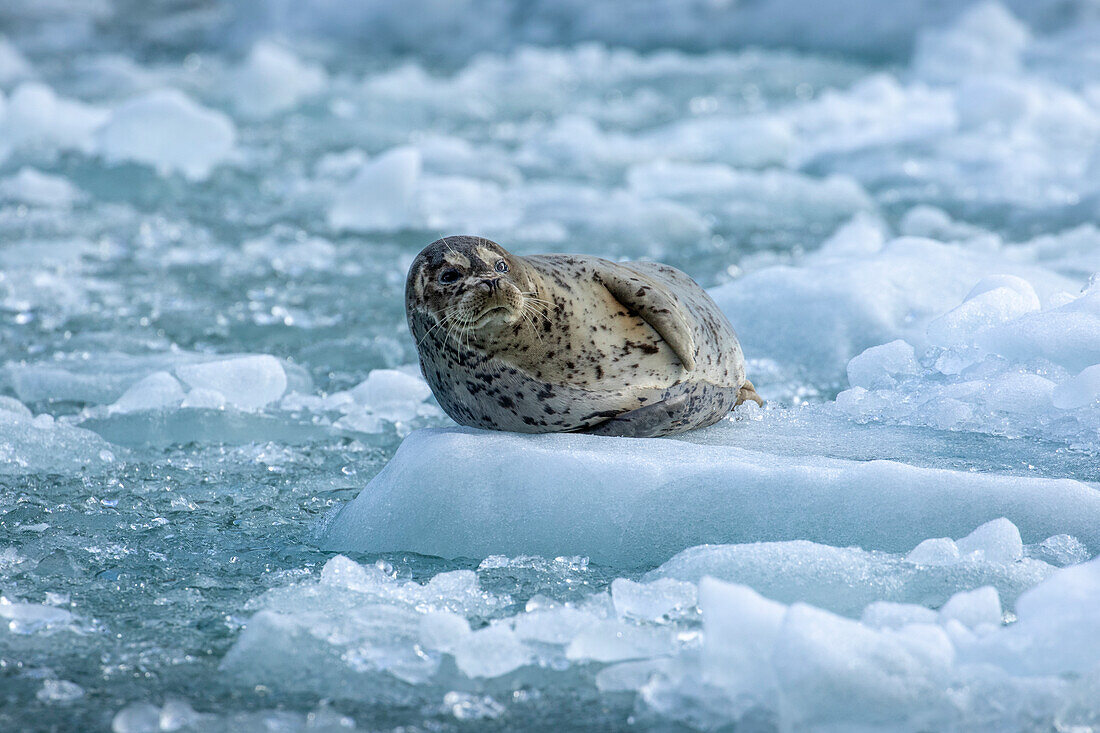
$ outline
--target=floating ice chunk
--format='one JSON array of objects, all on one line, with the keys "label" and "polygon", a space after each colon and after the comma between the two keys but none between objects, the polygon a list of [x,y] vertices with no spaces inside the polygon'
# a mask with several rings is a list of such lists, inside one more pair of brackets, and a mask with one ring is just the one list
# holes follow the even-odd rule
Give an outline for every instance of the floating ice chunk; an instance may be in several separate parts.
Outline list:
[{"label": "floating ice chunk", "polygon": [[417,205],[423,216],[422,226],[429,229],[472,230],[491,230],[512,227],[519,223],[521,212],[507,201],[502,187],[497,183],[464,176],[425,176],[418,186]]},{"label": "floating ice chunk", "polygon": [[[989,585],[997,587],[1009,602],[1053,572],[1053,568],[1040,561],[1009,562],[987,561],[978,555],[962,559],[951,540],[926,540],[906,557],[856,548],[842,548],[795,540],[797,541],[727,545],[705,545],[684,550],[649,574],[646,578],[673,578],[695,582],[707,575],[725,581],[743,583],[776,600],[786,602],[804,601],[834,612],[855,617],[869,604],[878,601],[940,605],[954,592]],[[953,555],[930,557],[929,547],[942,542],[955,551]]]},{"label": "floating ice chunk", "polygon": [[471,633],[460,638],[455,645],[454,656],[456,665],[461,672],[470,678],[485,677],[497,677],[519,668],[532,661],[533,653],[516,635],[514,631],[504,624],[492,624],[487,627]]},{"label": "floating ice chunk", "polygon": [[516,617],[512,623],[518,636],[525,641],[532,641],[553,644],[567,644],[581,633],[601,619],[591,612],[565,606],[541,610],[530,610]]},{"label": "floating ice chunk", "polygon": [[1092,288],[1076,299],[1060,307],[1029,313],[1011,322],[995,326],[981,333],[974,338],[975,345],[985,353],[995,354],[1017,362],[1027,363],[1036,359],[1046,359],[1071,371],[1080,371],[1100,362],[1100,288]]},{"label": "floating ice chunk", "polygon": [[369,373],[368,378],[349,392],[357,403],[373,407],[382,407],[410,401],[421,402],[431,396],[431,389],[422,378],[394,369],[376,369]]},{"label": "floating ice chunk", "polygon": [[836,256],[847,257],[869,255],[879,252],[884,246],[887,232],[885,223],[878,218],[866,212],[860,212],[841,226],[821,244],[817,254],[822,257]]},{"label": "floating ice chunk", "polygon": [[427,648],[453,654],[459,642],[471,632],[469,622],[463,617],[450,611],[430,611],[422,616],[419,622],[419,636],[422,644]]},{"label": "floating ice chunk", "polygon": [[616,613],[621,617],[627,617],[651,621],[660,621],[683,613],[696,605],[696,587],[692,584],[679,581],[669,578],[662,578],[648,583],[639,583],[625,579],[616,579],[611,586],[612,596]]},{"label": "floating ice chunk", "polygon": [[938,619],[938,613],[922,605],[907,603],[901,603],[886,601],[877,601],[865,606],[860,619],[861,624],[874,628],[881,629],[887,628],[896,629],[912,624],[922,624],[935,623]]},{"label": "floating ice chunk", "polygon": [[1006,667],[1016,674],[1038,674],[1061,675],[1069,673],[1089,674],[1094,672],[1100,655],[1100,608],[1095,601],[1100,595],[1100,558],[1062,569],[1050,578],[1021,596],[1016,605],[1017,621],[992,635],[981,637],[962,650],[968,660],[992,662]]},{"label": "floating ice chunk", "polygon": [[1020,71],[1022,52],[1030,40],[1029,30],[999,3],[990,1],[978,4],[969,10],[951,27],[945,30],[925,30],[918,36],[913,63],[915,71],[919,76],[936,81],[951,81],[970,74],[1014,74]]},{"label": "floating ice chunk", "polygon": [[204,389],[218,392],[224,396],[228,404],[246,410],[257,410],[280,398],[286,391],[288,383],[287,376],[280,361],[269,355],[258,355],[180,366],[175,372],[183,382],[193,389]]},{"label": "floating ice chunk", "polygon": [[988,234],[985,230],[975,226],[953,220],[948,214],[941,209],[927,205],[918,205],[906,212],[899,225],[900,232],[905,235],[930,238],[945,241],[954,241],[965,240]]},{"label": "floating ice chunk", "polygon": [[42,687],[36,694],[37,699],[47,703],[70,703],[84,696],[85,692],[83,688],[75,683],[65,680],[45,680]]},{"label": "floating ice chunk", "polygon": [[201,388],[197,388],[188,392],[181,403],[181,407],[190,408],[221,409],[227,404],[227,400],[221,392],[214,390]]},{"label": "floating ice chunk", "polygon": [[[1031,283],[1040,296],[1080,286],[1037,266],[1007,265],[1003,258],[921,239],[905,237],[890,241],[877,254],[848,257],[809,257],[801,267],[776,266],[754,271],[733,282],[709,291],[734,325],[745,351],[757,358],[767,358],[820,383],[834,377],[838,382],[849,359],[868,348],[902,338],[921,351],[927,346],[925,331],[929,321],[958,304],[980,278],[1000,272],[1018,275]],[[991,338],[998,328],[982,333],[982,338]],[[1061,336],[1050,335],[1049,340],[1062,340]]]},{"label": "floating ice chunk", "polygon": [[957,541],[959,552],[964,556],[980,554],[980,558],[987,562],[1000,563],[1012,563],[1023,557],[1023,545],[1020,532],[1017,526],[1007,519],[1002,517],[983,524],[965,537]]},{"label": "floating ice chunk", "polygon": [[0,411],[11,413],[21,417],[29,418],[33,417],[32,411],[19,401],[11,397],[0,395]]},{"label": "floating ice chunk", "polygon": [[76,354],[60,358],[26,363],[10,362],[4,365],[2,373],[3,381],[24,401],[30,403],[47,400],[103,404],[114,402],[131,386],[145,377],[157,371],[170,371],[180,364],[203,360],[201,355],[184,352],[172,352],[139,356],[114,352],[93,354]]},{"label": "floating ice chunk", "polygon": [[383,431],[387,425],[397,425],[399,432],[407,433],[412,420],[442,415],[441,411],[434,405],[423,402],[432,394],[430,388],[421,377],[407,370],[393,369],[372,370],[367,379],[351,390],[335,393],[324,398],[292,397],[283,402],[284,409],[294,409],[297,404],[315,411],[328,410],[338,410],[343,414],[334,423],[335,427],[356,432],[375,433]]},{"label": "floating ice chunk", "polygon": [[878,389],[896,386],[898,377],[916,376],[920,371],[913,347],[904,340],[895,341],[868,349],[852,359],[846,367],[850,384],[868,389]]},{"label": "floating ice chunk", "polygon": [[36,82],[24,82],[13,91],[6,106],[6,113],[0,121],[0,157],[12,149],[25,149],[53,154],[60,150],[75,150],[89,153],[94,147],[93,134],[109,114],[104,110],[72,100],[59,98],[49,86]]},{"label": "floating ice chunk", "polygon": [[1065,534],[1059,534],[1048,538],[1040,543],[1029,548],[1029,556],[1057,566],[1066,566],[1086,561],[1091,557],[1087,548],[1076,538]]},{"label": "floating ice chunk", "polygon": [[589,660],[603,662],[616,662],[671,654],[675,649],[672,630],[651,626],[640,626],[612,619],[598,621],[585,627],[568,645],[565,652],[566,658],[574,661]]},{"label": "floating ice chunk", "polygon": [[715,197],[721,199],[724,205],[715,208],[727,217],[742,224],[768,221],[780,216],[805,216],[808,210],[817,216],[844,220],[859,211],[873,208],[869,196],[855,180],[841,176],[817,179],[796,172],[771,169],[761,172],[736,170],[720,164],[692,164],[658,161],[634,166],[626,173],[630,192],[646,198],[692,199]]},{"label": "floating ice chunk", "polygon": [[67,178],[42,173],[32,168],[24,167],[16,174],[0,180],[0,198],[42,207],[63,208],[70,208],[72,204],[83,197],[82,192],[70,183]]},{"label": "floating ice chunk", "polygon": [[450,691],[444,696],[443,709],[459,720],[490,720],[498,718],[505,712],[505,708],[491,697],[487,696],[482,696],[454,691]]},{"label": "floating ice chunk", "polygon": [[950,565],[958,562],[961,556],[957,545],[951,538],[935,538],[924,540],[907,554],[906,559],[916,564],[929,566]]},{"label": "floating ice chunk", "polygon": [[232,121],[223,113],[203,107],[182,92],[174,89],[161,89],[152,91],[122,103],[113,110],[109,119],[97,133],[97,149],[108,162],[132,161],[153,166],[162,175],[178,172],[192,180],[206,179],[213,169],[231,158],[236,140],[236,130]]},{"label": "floating ice chunk", "polygon": [[348,179],[362,168],[369,160],[369,156],[360,148],[351,148],[338,152],[327,153],[320,158],[315,165],[313,171],[315,176],[321,178]]},{"label": "floating ice chunk", "polygon": [[1013,321],[1026,314],[1041,310],[1039,298],[1030,284],[1021,278],[1008,275],[999,275],[984,278],[975,285],[962,304],[929,323],[927,332],[929,343],[940,346],[960,345],[970,343],[976,335],[994,326]]},{"label": "floating ice chunk", "polygon": [[922,84],[902,85],[894,76],[887,74],[873,74],[857,81],[844,91],[828,91],[793,111],[797,144],[793,157],[794,165],[803,165],[822,157],[834,160],[846,153],[886,148],[891,149],[908,142],[930,139],[949,134],[957,128],[957,115],[954,106],[955,95],[947,90],[929,88]]},{"label": "floating ice chunk", "polygon": [[1005,413],[1020,413],[1025,416],[1034,416],[1048,411],[1052,401],[1052,395],[1056,385],[1050,380],[1037,374],[1023,373],[998,374],[991,378],[985,389],[984,402],[989,408]]},{"label": "floating ice chunk", "polygon": [[[1056,271],[1086,280],[1095,272],[1100,272],[1100,230],[1093,224],[1086,224],[1059,233],[1042,235],[1021,244],[1015,246],[1015,250]],[[1064,302],[1050,305],[1057,307],[1068,303],[1072,298]]]},{"label": "floating ice chunk", "polygon": [[[327,549],[371,552],[410,551],[445,557],[486,557],[494,554],[585,555],[597,562],[639,564],[661,562],[687,546],[803,536],[833,545],[852,545],[897,552],[906,551],[928,536],[961,535],[985,521],[1008,516],[1032,542],[1058,532],[1070,532],[1090,546],[1100,544],[1100,494],[1077,481],[923,468],[890,461],[855,461],[766,453],[725,445],[701,445],[678,440],[640,440],[564,434],[525,435],[455,428],[418,430],[408,436],[387,466],[327,527],[320,543]],[[999,544],[975,538],[972,544],[1000,558]],[[525,462],[522,476],[506,468],[517,459]]]},{"label": "floating ice chunk", "polygon": [[421,156],[415,148],[401,147],[390,150],[363,166],[352,181],[342,187],[328,212],[329,225],[338,230],[386,231],[402,229],[413,224],[418,214],[416,196],[422,167]]},{"label": "floating ice chunk", "polygon": [[6,619],[8,629],[11,633],[23,635],[41,633],[51,633],[58,630],[70,628],[75,620],[73,614],[66,610],[50,606],[31,603],[13,602],[0,595],[0,618]]},{"label": "floating ice chunk", "polygon": [[699,584],[699,608],[703,615],[706,641],[701,653],[700,665],[703,681],[732,690],[732,698],[748,698],[742,705],[745,710],[755,704],[771,702],[776,683],[770,662],[774,645],[787,610],[786,606],[763,597],[747,586],[731,584],[705,577]]},{"label": "floating ice chunk", "polygon": [[161,371],[149,375],[132,386],[114,403],[108,407],[108,414],[135,412],[145,410],[154,410],[170,406],[178,406],[184,398],[184,391],[178,380],[166,372]]},{"label": "floating ice chunk", "polygon": [[17,475],[47,472],[52,474],[73,475],[109,465],[115,458],[110,445],[93,432],[53,420],[48,414],[32,418],[29,410],[9,398],[0,407],[0,474]]},{"label": "floating ice chunk", "polygon": [[302,99],[316,94],[323,90],[327,82],[327,75],[321,65],[304,63],[285,47],[269,41],[261,41],[254,45],[244,63],[228,76],[227,93],[240,113],[249,117],[266,117],[295,107]]},{"label": "floating ice chunk", "polygon": [[680,120],[649,134],[645,139],[652,150],[673,159],[696,161],[718,161],[740,167],[759,168],[769,165],[784,164],[794,147],[795,137],[790,121],[779,117],[736,117],[715,116]]},{"label": "floating ice chunk", "polygon": [[996,589],[990,586],[987,586],[970,591],[963,591],[955,594],[941,607],[938,616],[940,622],[945,623],[950,620],[955,620],[970,628],[975,628],[984,624],[999,626],[1002,621],[1002,612],[1000,599]]},{"label": "floating ice chunk", "polygon": [[773,650],[775,671],[783,694],[783,718],[794,729],[843,724],[882,725],[890,721],[905,720],[919,708],[924,714],[946,708],[950,705],[947,687],[955,655],[950,639],[940,628],[928,625],[910,626],[898,631],[874,631],[858,623],[803,604],[794,604],[787,610]]},{"label": "floating ice chunk", "polygon": [[1054,387],[1051,394],[1052,403],[1059,409],[1068,410],[1083,407],[1097,402],[1100,398],[1100,364],[1096,364],[1085,369],[1075,376]]},{"label": "floating ice chunk", "polygon": [[927,350],[922,361],[929,366],[913,377],[893,385],[878,380],[873,391],[857,386],[837,396],[836,408],[857,419],[930,426],[943,429],[1027,436],[1087,449],[1096,444],[1100,415],[1095,409],[1099,377],[1091,370],[1100,359],[1100,297],[1093,288],[1076,297],[1055,293],[1045,309],[1039,310],[1037,293],[1016,277],[1001,276],[981,280],[966,303],[928,325],[929,339],[945,346]]},{"label": "floating ice chunk", "polygon": [[513,197],[524,212],[524,224],[539,232],[559,232],[578,231],[600,237],[630,236],[642,242],[667,246],[671,244],[695,242],[710,233],[710,223],[692,206],[661,198],[651,198],[630,190],[614,190],[609,193],[604,189],[552,182],[539,181],[526,185]]},{"label": "floating ice chunk", "polygon": [[161,710],[156,706],[147,702],[134,702],[117,712],[112,721],[112,733],[156,733],[161,730],[160,722]]},{"label": "floating ice chunk", "polygon": [[334,245],[327,240],[319,237],[310,237],[301,241],[293,239],[286,241],[276,236],[266,236],[255,240],[250,240],[242,244],[242,250],[250,259],[268,264],[277,272],[296,278],[312,271],[323,271],[333,267],[336,262],[337,251]]},{"label": "floating ice chunk", "polygon": [[33,70],[30,64],[16,47],[4,37],[0,36],[0,86],[6,87],[14,82],[22,80],[32,76]]}]

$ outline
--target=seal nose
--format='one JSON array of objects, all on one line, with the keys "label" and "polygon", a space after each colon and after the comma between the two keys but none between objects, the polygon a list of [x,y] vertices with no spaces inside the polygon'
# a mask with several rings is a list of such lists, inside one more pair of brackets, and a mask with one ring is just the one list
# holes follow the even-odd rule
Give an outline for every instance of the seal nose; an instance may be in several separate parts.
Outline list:
[{"label": "seal nose", "polygon": [[481,281],[480,285],[486,289],[490,293],[496,292],[499,288],[499,284],[500,278],[493,278],[489,279],[485,279]]}]

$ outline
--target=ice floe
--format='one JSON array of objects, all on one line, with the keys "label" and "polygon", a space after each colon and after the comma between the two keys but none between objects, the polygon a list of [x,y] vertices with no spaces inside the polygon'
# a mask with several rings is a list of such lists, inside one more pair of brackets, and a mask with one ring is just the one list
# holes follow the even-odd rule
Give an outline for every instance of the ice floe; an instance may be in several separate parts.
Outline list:
[{"label": "ice floe", "polygon": [[523,435],[459,429],[430,429],[411,433],[387,467],[328,525],[321,544],[331,550],[378,552],[405,550],[446,557],[482,557],[492,554],[586,555],[595,561],[635,567],[664,560],[683,548],[706,543],[801,539],[887,551],[907,551],[926,536],[959,536],[964,528],[1002,516],[1010,518],[1030,542],[1065,531],[1093,547],[1100,542],[1094,523],[1100,516],[1100,494],[1090,485],[1076,481],[920,467],[890,460],[858,461],[767,453],[734,444],[703,445],[673,440],[634,440],[575,435]]}]

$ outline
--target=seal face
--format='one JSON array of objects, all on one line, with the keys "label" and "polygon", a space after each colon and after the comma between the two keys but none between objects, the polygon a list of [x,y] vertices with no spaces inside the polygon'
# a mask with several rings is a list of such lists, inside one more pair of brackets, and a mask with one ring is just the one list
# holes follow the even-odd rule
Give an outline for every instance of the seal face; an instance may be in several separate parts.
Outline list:
[{"label": "seal face", "polygon": [[413,261],[406,284],[406,313],[424,375],[442,408],[458,423],[478,428],[527,432],[582,431],[610,435],[645,436],[667,435],[713,424],[745,399],[761,402],[745,376],[744,356],[731,325],[711,298],[687,274],[657,263],[615,263],[595,257],[556,254],[519,257],[484,237],[456,236],[433,241]]}]

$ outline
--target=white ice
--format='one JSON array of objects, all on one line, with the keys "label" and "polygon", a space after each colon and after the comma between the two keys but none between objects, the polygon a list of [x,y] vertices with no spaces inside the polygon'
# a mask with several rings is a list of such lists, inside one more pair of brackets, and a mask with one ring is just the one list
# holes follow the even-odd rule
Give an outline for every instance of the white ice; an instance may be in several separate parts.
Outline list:
[{"label": "white ice", "polygon": [[110,117],[96,133],[96,149],[109,162],[131,161],[152,166],[164,174],[177,172],[192,180],[206,179],[217,166],[232,159],[237,135],[235,125],[224,113],[203,107],[181,91],[174,89],[158,89],[121,103],[111,111]]}]

